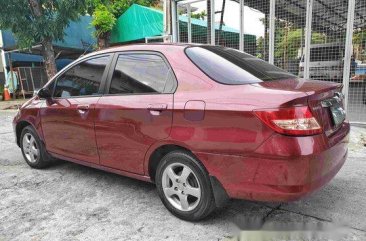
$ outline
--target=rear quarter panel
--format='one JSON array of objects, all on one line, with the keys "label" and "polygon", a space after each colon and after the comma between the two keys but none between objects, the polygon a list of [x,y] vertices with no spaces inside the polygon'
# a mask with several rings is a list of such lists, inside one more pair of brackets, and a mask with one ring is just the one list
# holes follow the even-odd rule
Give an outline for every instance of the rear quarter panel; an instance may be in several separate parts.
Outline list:
[{"label": "rear quarter panel", "polygon": [[[235,155],[246,155],[254,151],[268,138],[273,134],[273,131],[261,122],[253,113],[253,109],[270,108],[275,108],[294,101],[294,99],[302,99],[308,96],[304,93],[274,89],[260,88],[250,85],[224,85],[216,82],[203,73],[199,68],[188,59],[184,52],[185,47],[177,48],[171,48],[168,46],[160,50],[167,58],[173,69],[178,82],[178,87],[174,95],[174,114],[172,127],[170,137],[164,140],[164,143],[171,143],[183,146],[194,152],[202,152]],[[204,103],[204,117],[197,120],[187,118],[187,113],[194,113],[196,111],[199,116],[202,109],[195,109],[196,105],[189,105],[191,108],[186,108],[188,101],[199,101]],[[202,108],[199,104],[196,108]]]}]

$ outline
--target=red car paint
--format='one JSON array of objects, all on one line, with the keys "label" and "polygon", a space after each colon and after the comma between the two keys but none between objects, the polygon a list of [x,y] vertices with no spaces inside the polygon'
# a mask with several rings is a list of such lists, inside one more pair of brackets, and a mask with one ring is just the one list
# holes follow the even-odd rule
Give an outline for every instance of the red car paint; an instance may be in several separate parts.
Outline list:
[{"label": "red car paint", "polygon": [[[150,181],[149,160],[154,151],[165,145],[175,145],[189,150],[203,163],[209,174],[216,177],[231,198],[236,198],[266,201],[288,201],[300,198],[321,187],[334,177],[346,160],[348,136],[350,127],[347,120],[337,127],[332,126],[329,112],[320,107],[320,101],[334,96],[335,92],[340,91],[341,86],[333,83],[298,79],[291,79],[233,86],[217,83],[204,74],[185,54],[186,45],[133,45],[108,49],[98,53],[113,53],[121,51],[152,51],[162,53],[173,69],[178,85],[174,94],[117,95],[110,96],[106,95],[92,97],[43,100],[35,97],[22,106],[14,121],[14,127],[19,139],[19,128],[26,123],[34,127],[51,155],[63,159],[146,181]],[[308,106],[322,128],[321,134],[305,136],[290,136],[277,133],[258,118],[253,110],[286,108],[296,106]]]}]

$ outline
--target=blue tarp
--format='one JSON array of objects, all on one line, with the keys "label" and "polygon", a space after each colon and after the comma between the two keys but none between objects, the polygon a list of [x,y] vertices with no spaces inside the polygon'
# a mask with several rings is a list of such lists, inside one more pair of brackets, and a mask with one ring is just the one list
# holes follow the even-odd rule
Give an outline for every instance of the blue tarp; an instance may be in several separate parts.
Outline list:
[{"label": "blue tarp", "polygon": [[0,46],[1,47],[3,47],[5,49],[11,48],[15,48],[16,44],[16,41],[11,31],[9,30],[2,30],[3,46]]},{"label": "blue tarp", "polygon": [[[63,41],[54,41],[54,46],[61,48],[66,48],[78,50],[82,50],[91,49],[91,46],[96,44],[96,38],[92,35],[95,29],[91,26],[92,16],[81,16],[79,20],[74,22],[70,22],[69,26],[65,30],[65,35]],[[3,30],[2,32],[4,48],[6,50],[18,48],[16,46],[16,40],[10,30]]]},{"label": "blue tarp", "polygon": [[88,50],[86,49],[92,50],[94,45],[96,44],[96,39],[93,34],[95,30],[95,28],[91,26],[92,18],[91,16],[81,16],[79,20],[75,22],[71,22],[65,30],[65,35],[63,41],[55,41],[54,44],[55,46],[63,48],[68,48],[82,50]]},{"label": "blue tarp", "polygon": [[[43,63],[43,57],[38,55],[29,54],[19,53],[9,53],[7,54],[6,55],[6,63],[9,67],[8,56],[10,54],[10,57],[13,64],[16,62],[22,62],[35,63],[35,64],[39,63]],[[56,62],[57,70],[61,70],[63,68],[67,65],[71,63],[74,60],[68,59],[57,59]]]},{"label": "blue tarp", "polygon": [[13,63],[16,62],[32,62],[36,63],[39,62],[43,62],[43,60],[42,56],[30,54],[18,53],[7,53],[5,59],[6,57],[6,65],[9,66],[9,56]]}]

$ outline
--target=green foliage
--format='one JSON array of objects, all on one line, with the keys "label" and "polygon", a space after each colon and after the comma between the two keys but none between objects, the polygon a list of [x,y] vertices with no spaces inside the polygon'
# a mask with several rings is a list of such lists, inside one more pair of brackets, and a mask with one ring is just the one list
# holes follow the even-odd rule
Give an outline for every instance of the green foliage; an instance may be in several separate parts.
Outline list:
[{"label": "green foliage", "polygon": [[353,37],[354,49],[354,53],[356,56],[358,60],[360,60],[364,62],[366,61],[366,28],[362,28],[364,29],[359,29],[355,31]]},{"label": "green foliage", "polygon": [[257,40],[256,57],[263,59],[265,58],[264,53],[264,37],[260,36]]},{"label": "green foliage", "polygon": [[364,30],[360,30],[354,33],[353,38],[354,45],[355,44],[359,45],[363,48],[366,48],[366,29],[362,29]]},{"label": "green foliage", "polygon": [[[275,42],[275,58],[282,59],[286,61],[289,59],[296,59],[297,55],[298,55],[298,51],[301,47],[301,40],[304,45],[305,39],[301,36],[303,31],[299,28],[294,27],[291,23],[281,20],[276,20],[275,25],[276,23]],[[314,44],[325,43],[327,36],[323,34],[315,32],[312,32],[312,38],[311,42]],[[257,57],[263,58],[264,46],[264,38],[260,36],[257,40]],[[263,17],[261,20],[264,25],[265,19]],[[268,47],[268,34],[266,37],[267,43]]]},{"label": "green foliage", "polygon": [[93,14],[93,18],[92,25],[95,26],[96,30],[95,36],[102,36],[106,33],[112,30],[116,20],[115,16],[109,11],[105,5],[98,5]]},{"label": "green foliage", "polygon": [[[301,38],[302,33],[301,29],[281,29],[281,33],[276,36],[275,56],[276,58],[280,58],[286,55],[288,59],[294,59],[297,57],[298,51],[301,47],[301,42],[302,36]],[[312,44],[326,43],[325,42],[326,36],[323,34],[318,33],[313,31],[312,36]],[[303,41],[304,44],[304,38],[302,41]]]},{"label": "green foliage", "polygon": [[204,19],[207,15],[206,11],[204,9],[203,11],[196,13],[191,13],[191,16],[192,18],[204,20]]},{"label": "green foliage", "polygon": [[159,2],[159,0],[113,0],[109,2],[112,2],[112,8],[111,10],[112,12],[115,16],[117,18],[125,12],[130,6],[134,4],[138,4],[143,6],[147,6],[148,7],[157,5]]},{"label": "green foliage", "polygon": [[45,39],[62,40],[64,35],[64,29],[68,26],[69,22],[77,20],[80,12],[85,12],[85,0],[37,0],[40,6],[40,15],[38,16],[32,9],[28,0],[2,0],[0,10],[0,29],[11,29],[18,41],[18,45],[21,47],[29,47],[35,44],[43,42]]},{"label": "green foliage", "polygon": [[86,0],[87,6],[87,12],[94,17],[93,18],[92,24],[96,29],[96,35],[101,37],[106,35],[111,31],[118,17],[124,13],[131,5],[135,3],[145,6],[151,6],[157,4],[160,0]]}]

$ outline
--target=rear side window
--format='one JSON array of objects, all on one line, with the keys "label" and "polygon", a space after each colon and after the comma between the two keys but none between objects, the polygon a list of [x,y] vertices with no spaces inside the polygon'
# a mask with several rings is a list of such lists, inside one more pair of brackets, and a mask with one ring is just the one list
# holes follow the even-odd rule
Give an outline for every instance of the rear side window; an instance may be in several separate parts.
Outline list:
[{"label": "rear side window", "polygon": [[155,93],[170,93],[174,91],[175,87],[175,80],[171,69],[165,62],[161,56],[154,54],[121,54],[118,58],[110,85],[109,94],[132,94]]},{"label": "rear side window", "polygon": [[198,47],[188,47],[185,51],[187,55],[191,60],[194,63],[205,73],[212,79],[223,84],[236,85],[256,83],[266,81],[284,79],[293,78],[297,78],[297,77],[277,67],[251,55],[233,49],[215,46],[202,46]]},{"label": "rear side window", "polygon": [[61,97],[65,98],[70,97],[85,96],[89,96],[98,95],[99,89],[104,71],[109,61],[109,56],[104,56],[91,59],[78,64],[68,70],[57,79],[54,95],[54,97]]}]

